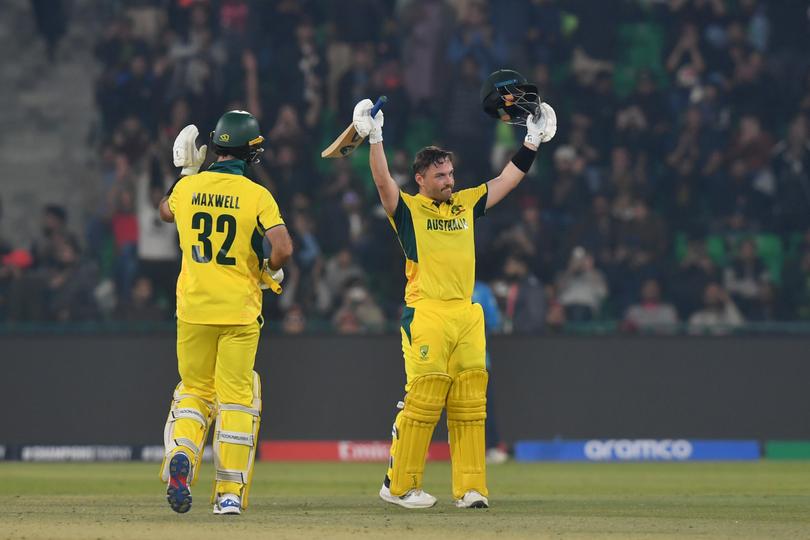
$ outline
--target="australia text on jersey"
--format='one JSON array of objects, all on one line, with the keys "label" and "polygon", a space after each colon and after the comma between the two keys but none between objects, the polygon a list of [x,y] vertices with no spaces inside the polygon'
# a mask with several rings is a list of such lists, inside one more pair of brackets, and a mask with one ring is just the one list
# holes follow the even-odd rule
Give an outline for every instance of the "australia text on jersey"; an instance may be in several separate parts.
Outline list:
[{"label": "australia text on jersey", "polygon": [[212,207],[227,208],[240,209],[238,196],[216,194],[212,193],[192,193],[192,197],[191,204],[194,205]]},{"label": "australia text on jersey", "polygon": [[427,219],[426,230],[446,231],[451,231],[464,230],[468,229],[468,223],[466,218],[457,218],[453,219]]}]

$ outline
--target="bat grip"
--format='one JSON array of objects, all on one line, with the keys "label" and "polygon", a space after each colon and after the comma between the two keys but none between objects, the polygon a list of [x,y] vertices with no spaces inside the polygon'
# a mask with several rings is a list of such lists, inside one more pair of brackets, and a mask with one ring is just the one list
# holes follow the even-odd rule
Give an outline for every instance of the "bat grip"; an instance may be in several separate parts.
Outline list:
[{"label": "bat grip", "polygon": [[387,101],[388,100],[387,96],[380,96],[375,103],[372,109],[371,108],[370,114],[373,118],[377,113]]}]

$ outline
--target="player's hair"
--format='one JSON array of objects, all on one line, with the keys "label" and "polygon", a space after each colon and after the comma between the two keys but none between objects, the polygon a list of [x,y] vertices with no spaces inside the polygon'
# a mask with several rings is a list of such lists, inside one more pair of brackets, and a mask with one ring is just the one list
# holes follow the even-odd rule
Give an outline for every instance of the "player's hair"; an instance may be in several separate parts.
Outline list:
[{"label": "player's hair", "polygon": [[438,165],[449,159],[452,163],[453,156],[452,152],[444,150],[436,146],[428,146],[421,149],[415,156],[412,168],[414,175],[418,174],[423,175],[430,165]]}]

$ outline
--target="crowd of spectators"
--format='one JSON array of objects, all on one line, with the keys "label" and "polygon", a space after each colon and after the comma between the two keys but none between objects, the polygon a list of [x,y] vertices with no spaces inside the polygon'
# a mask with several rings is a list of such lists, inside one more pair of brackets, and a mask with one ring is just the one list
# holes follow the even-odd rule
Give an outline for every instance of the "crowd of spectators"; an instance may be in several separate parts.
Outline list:
[{"label": "crowd of spectators", "polygon": [[89,223],[72,223],[59,205],[45,207],[41,237],[30,247],[0,243],[0,321],[171,320],[179,255],[174,227],[160,222],[154,206],[176,177],[170,151],[175,134],[192,122],[205,134],[226,109],[247,109],[258,117],[268,139],[263,159],[248,174],[275,194],[297,247],[280,300],[266,302],[265,315],[290,334],[317,327],[344,333],[370,332],[392,327],[400,314],[404,284],[402,255],[370,179],[365,148],[347,159],[322,161],[318,153],[350,119],[352,107],[361,98],[387,95],[385,141],[393,176],[404,189],[414,191],[409,159],[419,147],[436,143],[455,152],[457,187],[469,187],[495,176],[522,139],[520,131],[492,121],[481,112],[478,92],[484,78],[496,68],[509,67],[524,72],[558,113],[559,131],[516,192],[477,223],[478,280],[497,297],[504,333],[555,331],[573,322],[620,321],[624,330],[669,332],[680,323],[695,332],[723,332],[748,322],[810,319],[810,14],[806,1],[724,0],[498,0],[345,0],[339,3],[310,0],[142,0],[113,14],[96,46],[102,203]]}]

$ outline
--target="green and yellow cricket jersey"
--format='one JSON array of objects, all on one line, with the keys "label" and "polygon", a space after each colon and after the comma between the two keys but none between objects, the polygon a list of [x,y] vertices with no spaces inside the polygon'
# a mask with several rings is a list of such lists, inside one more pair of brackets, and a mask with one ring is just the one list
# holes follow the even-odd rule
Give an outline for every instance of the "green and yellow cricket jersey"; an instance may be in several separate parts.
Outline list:
[{"label": "green and yellow cricket jersey", "polygon": [[246,162],[239,160],[229,160],[215,163],[206,171],[180,178],[169,193],[168,204],[175,217],[182,254],[182,267],[177,283],[177,317],[184,322],[199,324],[247,324],[255,322],[261,311],[262,293],[259,285],[263,235],[267,229],[284,224],[277,203],[267,189],[244,176]]},{"label": "green and yellow cricket jersey", "polygon": [[485,214],[487,195],[487,183],[476,187],[455,192],[448,201],[440,203],[420,194],[412,195],[402,192],[393,216],[388,217],[396,232],[406,258],[405,272],[407,279],[405,294],[406,305],[410,306],[422,299],[441,300],[471,300],[475,278],[474,220]]}]

